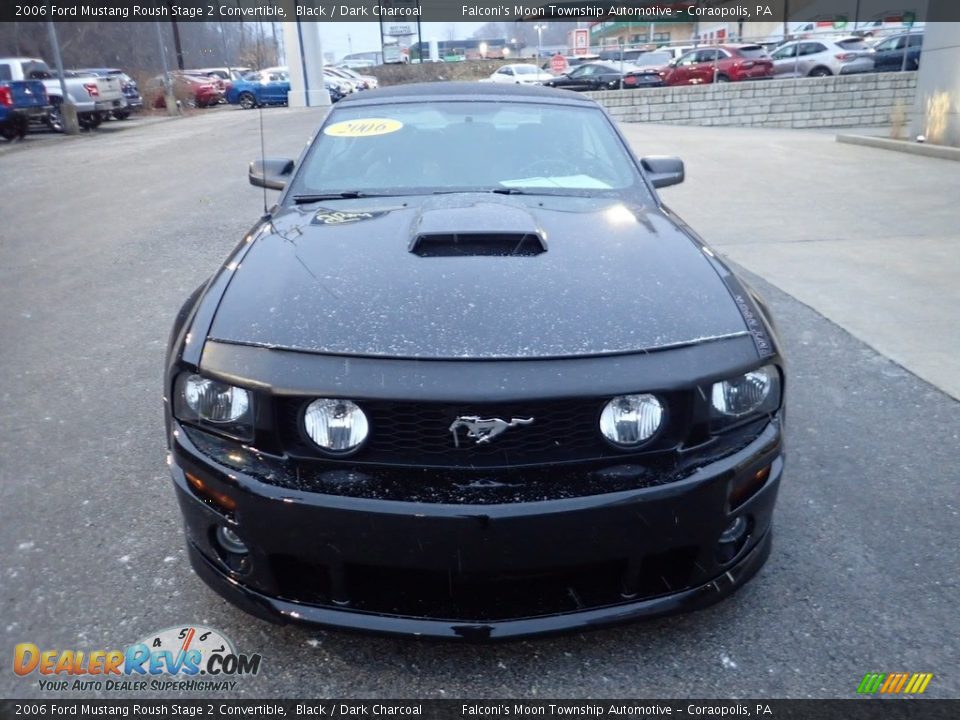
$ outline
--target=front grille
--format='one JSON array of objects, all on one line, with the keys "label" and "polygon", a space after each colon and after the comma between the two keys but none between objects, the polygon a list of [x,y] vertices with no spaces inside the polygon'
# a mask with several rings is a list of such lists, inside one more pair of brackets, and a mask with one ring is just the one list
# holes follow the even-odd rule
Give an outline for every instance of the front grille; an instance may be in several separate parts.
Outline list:
[{"label": "front grille", "polygon": [[[426,467],[511,467],[610,458],[623,458],[627,454],[608,445],[599,433],[598,423],[601,410],[609,398],[490,404],[456,404],[372,401],[360,403],[370,422],[370,436],[361,450],[348,459],[351,464],[364,463]],[[310,399],[281,399],[278,404],[278,420],[285,451],[297,458],[324,458],[302,430],[302,414]],[[456,444],[450,427],[458,417],[467,415],[508,420],[533,418],[533,423],[513,426],[486,444],[478,444],[461,429]],[[639,449],[644,452],[672,447],[679,439],[677,428],[683,426],[688,411],[679,393],[666,396],[667,414],[666,425],[651,442]]]}]

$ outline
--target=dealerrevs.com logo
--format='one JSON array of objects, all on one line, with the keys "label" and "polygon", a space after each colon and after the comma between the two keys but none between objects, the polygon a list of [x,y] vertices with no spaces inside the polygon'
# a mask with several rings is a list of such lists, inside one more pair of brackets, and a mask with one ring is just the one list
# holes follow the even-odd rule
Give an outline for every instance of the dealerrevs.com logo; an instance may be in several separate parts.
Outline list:
[{"label": "dealerrevs.com logo", "polygon": [[121,650],[76,650],[44,649],[33,643],[20,643],[14,647],[13,670],[18,677],[37,678],[40,690],[54,692],[77,691],[135,692],[140,691],[231,691],[237,686],[237,677],[255,675],[260,671],[262,655],[237,653],[232,642],[219,631],[200,625],[170,628],[147,636]]}]

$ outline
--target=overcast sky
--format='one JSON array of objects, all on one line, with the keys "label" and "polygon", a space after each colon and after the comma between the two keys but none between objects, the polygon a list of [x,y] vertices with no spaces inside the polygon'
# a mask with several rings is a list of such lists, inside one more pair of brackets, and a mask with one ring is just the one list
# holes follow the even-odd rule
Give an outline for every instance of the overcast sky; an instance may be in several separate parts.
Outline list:
[{"label": "overcast sky", "polygon": [[[324,52],[334,52],[338,59],[349,52],[377,51],[381,50],[379,23],[366,21],[368,22],[337,22],[321,23],[320,33]],[[421,29],[422,39],[426,42],[432,39],[447,40],[452,30],[456,39],[471,37],[475,31],[485,23],[481,22],[423,22]]]}]

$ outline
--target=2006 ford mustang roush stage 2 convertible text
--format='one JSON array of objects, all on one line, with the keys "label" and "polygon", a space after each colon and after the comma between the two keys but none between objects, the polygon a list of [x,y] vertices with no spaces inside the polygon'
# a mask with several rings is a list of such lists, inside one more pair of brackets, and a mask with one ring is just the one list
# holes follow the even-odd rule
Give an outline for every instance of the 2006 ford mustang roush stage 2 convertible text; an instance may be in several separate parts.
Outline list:
[{"label": "2006 ford mustang roush stage 2 convertible text", "polygon": [[194,569],[214,589],[245,610],[265,618],[385,632],[471,639],[496,639],[595,626],[701,607],[724,597],[755,574],[770,552],[772,514],[782,470],[784,366],[766,306],[658,197],[656,189],[683,181],[683,163],[667,156],[636,158],[612,121],[595,102],[565,91],[534,87],[434,82],[351,95],[332,110],[299,160],[266,159],[250,164],[251,183],[282,190],[278,204],[256,223],[213,277],[186,300],[172,331],[166,368],[166,414],[172,471]]}]

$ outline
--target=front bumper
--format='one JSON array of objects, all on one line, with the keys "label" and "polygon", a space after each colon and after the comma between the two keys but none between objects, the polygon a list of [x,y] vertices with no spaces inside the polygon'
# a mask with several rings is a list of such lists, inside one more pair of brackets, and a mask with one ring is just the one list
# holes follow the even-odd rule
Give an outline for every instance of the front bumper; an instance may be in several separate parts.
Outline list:
[{"label": "front bumper", "polygon": [[[770,550],[772,514],[783,466],[779,420],[773,421],[745,448],[704,466],[685,479],[653,487],[550,500],[494,504],[415,503],[309,492],[268,484],[206,456],[174,420],[171,440],[173,477],[184,518],[191,561],[199,576],[225,598],[252,614],[276,622],[298,622],[385,633],[479,640],[512,638],[593,627],[700,608],[722,599],[749,579],[761,567]],[[227,554],[215,538],[219,526],[231,527],[251,549],[244,558]],[[740,515],[748,528],[732,553],[719,553],[720,534]],[[770,469],[746,500],[732,508],[731,489],[766,468]],[[185,473],[234,506],[229,510],[199,493]]]}]

